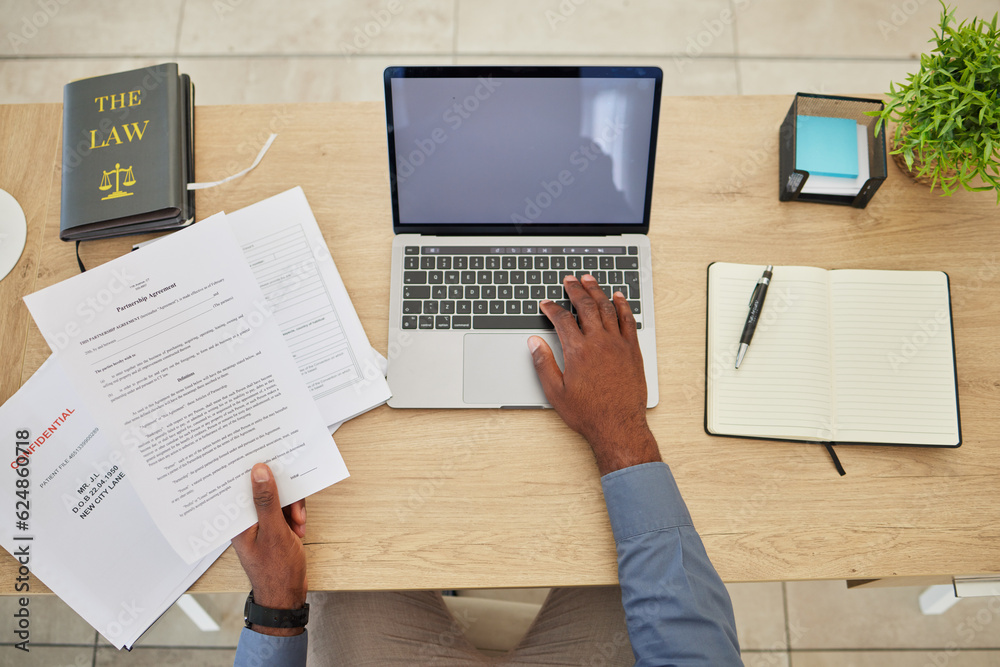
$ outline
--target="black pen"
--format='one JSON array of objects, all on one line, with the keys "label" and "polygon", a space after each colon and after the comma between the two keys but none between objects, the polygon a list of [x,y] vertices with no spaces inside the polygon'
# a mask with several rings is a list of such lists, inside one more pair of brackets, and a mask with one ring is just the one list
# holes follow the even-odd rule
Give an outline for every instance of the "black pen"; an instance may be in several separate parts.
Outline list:
[{"label": "black pen", "polygon": [[747,351],[754,334],[772,276],[773,265],[767,265],[761,278],[758,280],[750,299],[748,316],[741,335],[739,348],[734,367],[738,369]]}]

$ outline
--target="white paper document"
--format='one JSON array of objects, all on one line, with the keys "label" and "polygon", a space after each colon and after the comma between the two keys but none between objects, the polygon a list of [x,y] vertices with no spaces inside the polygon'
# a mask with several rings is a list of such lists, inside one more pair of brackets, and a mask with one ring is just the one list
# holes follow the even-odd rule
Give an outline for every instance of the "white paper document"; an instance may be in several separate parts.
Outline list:
[{"label": "white paper document", "polygon": [[[0,423],[19,435],[23,459],[15,459],[15,450],[4,463],[2,487],[12,492],[21,484],[28,513],[27,521],[0,534],[0,543],[10,554],[27,559],[31,571],[117,648],[129,647],[222,553],[224,546],[193,564],[187,564],[166,541],[139,500],[129,475],[125,472],[123,451],[112,447],[57,363],[49,360],[0,409]],[[17,471],[18,464],[29,472],[22,477]]]},{"label": "white paper document", "polygon": [[224,215],[219,214],[142,249],[26,297],[26,304],[65,372],[113,446],[123,450],[124,467],[143,503],[172,547],[189,564],[205,556],[257,521],[248,473],[255,462],[268,462],[274,471],[283,505],[302,498],[345,478],[348,472],[289,350]]},{"label": "white paper document", "polygon": [[297,187],[227,215],[226,217],[267,300],[267,309],[272,312],[301,373],[327,424],[335,425],[386,402],[391,394],[382,368],[377,360],[301,187]]},{"label": "white paper document", "polygon": [[[386,402],[392,394],[385,379],[388,363],[370,344],[302,189],[297,187],[226,216],[265,295],[266,304],[259,309],[273,314],[331,433],[335,432],[343,422]],[[160,237],[132,246],[137,250],[166,237]]]}]

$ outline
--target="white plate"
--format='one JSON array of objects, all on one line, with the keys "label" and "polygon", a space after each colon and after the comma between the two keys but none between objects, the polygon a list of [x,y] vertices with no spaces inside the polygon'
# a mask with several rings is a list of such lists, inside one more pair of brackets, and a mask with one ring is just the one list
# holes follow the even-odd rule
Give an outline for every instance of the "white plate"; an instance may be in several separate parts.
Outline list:
[{"label": "white plate", "polygon": [[22,209],[14,197],[4,190],[0,190],[0,280],[7,276],[17,263],[24,249],[26,240],[26,219]]}]

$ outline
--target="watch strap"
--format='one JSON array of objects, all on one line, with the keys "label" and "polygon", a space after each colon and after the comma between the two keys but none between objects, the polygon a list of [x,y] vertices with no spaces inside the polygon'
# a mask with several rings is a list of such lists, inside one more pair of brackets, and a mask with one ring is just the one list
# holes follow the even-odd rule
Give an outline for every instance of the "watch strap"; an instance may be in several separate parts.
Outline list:
[{"label": "watch strap", "polygon": [[283,609],[271,609],[255,603],[252,589],[247,598],[244,611],[245,626],[250,629],[252,625],[274,628],[296,628],[303,627],[307,624],[309,617],[309,604],[305,603],[302,608],[293,610]]}]

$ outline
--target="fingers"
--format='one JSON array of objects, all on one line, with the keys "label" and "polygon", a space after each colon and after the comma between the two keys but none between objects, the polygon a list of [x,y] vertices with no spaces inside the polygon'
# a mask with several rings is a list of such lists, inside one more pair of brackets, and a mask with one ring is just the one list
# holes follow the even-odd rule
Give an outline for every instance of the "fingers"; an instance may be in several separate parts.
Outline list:
[{"label": "fingers", "polygon": [[592,297],[584,285],[576,277],[567,275],[564,279],[564,288],[571,302],[576,309],[580,327],[585,333],[605,327],[596,301]]},{"label": "fingers", "polygon": [[288,524],[298,537],[304,537],[305,533],[306,515],[305,498],[290,505],[286,508],[285,516]]},{"label": "fingers", "polygon": [[616,332],[620,331],[619,322],[619,308],[609,300],[597,281],[593,276],[586,274],[578,280],[573,276],[566,276],[564,280],[564,287],[577,311],[581,329],[586,332],[602,328],[610,332]]},{"label": "fingers", "polygon": [[528,345],[531,352],[536,372],[542,385],[545,394],[550,403],[555,404],[554,398],[563,387],[563,375],[548,344],[541,338],[537,336],[531,336],[528,340]]},{"label": "fingers", "polygon": [[575,337],[580,335],[580,329],[575,318],[566,310],[562,308],[550,300],[547,299],[540,302],[539,308],[548,318],[552,323],[564,348],[568,345],[566,344]]},{"label": "fingers", "polygon": [[258,519],[259,530],[258,535],[262,532],[266,534],[277,535],[281,531],[287,530],[285,518],[279,501],[277,485],[267,464],[259,463],[253,466],[251,474],[252,480],[253,499]]},{"label": "fingers", "polygon": [[617,311],[611,302],[610,302],[597,281],[593,276],[586,274],[581,279],[581,283],[595,304],[600,315],[602,325],[606,330],[617,332],[619,329]]},{"label": "fingers", "polygon": [[620,332],[633,341],[637,340],[636,323],[626,299],[621,292],[616,292],[612,301],[608,299],[597,280],[589,274],[585,274],[578,280],[575,276],[567,275],[564,279],[564,288],[577,312],[576,319],[567,311],[548,300],[540,302],[540,309],[553,323],[565,350],[567,342],[566,338],[581,330],[584,334],[600,329],[616,333]]},{"label": "fingers", "polygon": [[295,524],[305,524],[305,498],[282,508],[284,515],[289,525],[294,527]]},{"label": "fingers", "polygon": [[616,310],[620,330],[623,335],[632,342],[638,342],[636,321],[627,300],[624,295],[620,291],[613,294],[613,303]]}]

